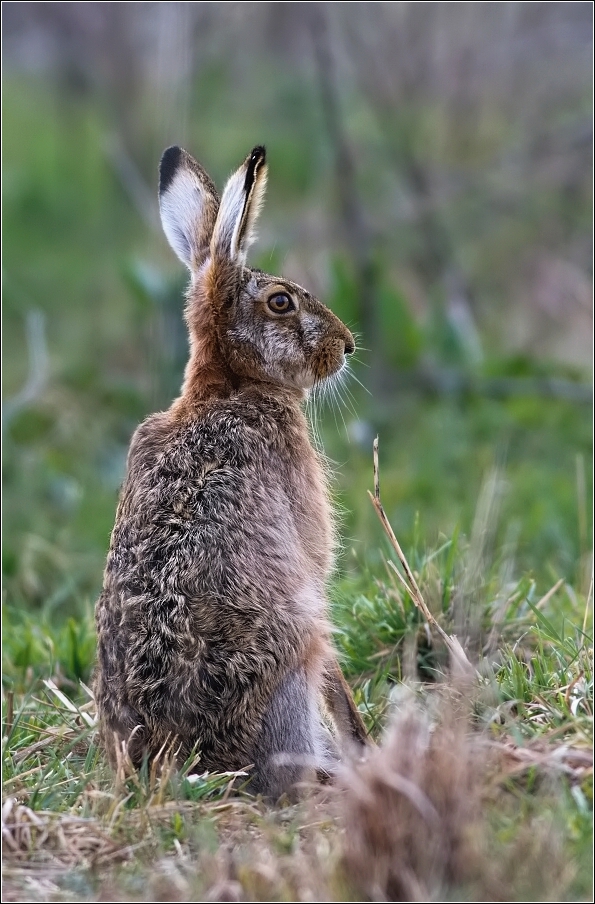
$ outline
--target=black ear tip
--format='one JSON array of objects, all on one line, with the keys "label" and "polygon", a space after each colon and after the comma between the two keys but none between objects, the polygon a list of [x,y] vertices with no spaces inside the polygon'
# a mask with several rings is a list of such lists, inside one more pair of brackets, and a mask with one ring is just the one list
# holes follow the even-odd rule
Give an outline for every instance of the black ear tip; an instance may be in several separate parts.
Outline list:
[{"label": "black ear tip", "polygon": [[253,148],[250,155],[250,160],[251,164],[255,165],[259,163],[263,165],[266,161],[266,150],[265,146],[260,145]]},{"label": "black ear tip", "polygon": [[180,163],[182,155],[182,149],[177,146],[171,146],[165,150],[161,158],[159,170],[159,193],[161,194],[166,191],[171,183]]},{"label": "black ear tip", "polygon": [[247,165],[244,186],[244,190],[247,194],[251,191],[257,172],[266,163],[266,151],[264,146],[258,146],[253,148],[247,161]]}]

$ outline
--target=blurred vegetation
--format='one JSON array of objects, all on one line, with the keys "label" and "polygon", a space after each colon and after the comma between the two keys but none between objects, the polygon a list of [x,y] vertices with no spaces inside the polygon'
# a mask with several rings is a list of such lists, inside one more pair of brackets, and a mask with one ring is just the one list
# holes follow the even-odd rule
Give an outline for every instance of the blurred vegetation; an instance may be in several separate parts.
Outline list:
[{"label": "blurred vegetation", "polygon": [[[338,500],[345,513],[342,571],[353,574],[377,561],[380,538],[365,492],[371,481],[371,439],[380,432],[384,504],[403,542],[470,532],[482,478],[496,465],[502,474],[496,544],[513,544],[519,573],[532,570],[543,589],[560,576],[583,583],[590,545],[591,437],[588,378],[590,249],[589,82],[580,4],[518,4],[514,14],[479,4],[456,5],[398,4],[308,4],[257,4],[249,16],[244,4],[27,4],[16,5],[5,15],[4,154],[4,589],[10,607],[43,608],[53,619],[76,615],[97,595],[130,434],[147,412],[168,405],[178,389],[187,349],[181,316],[184,276],[160,233],[154,187],[157,162],[163,146],[181,140],[204,162],[219,184],[253,143],[264,141],[270,150],[270,192],[254,264],[300,279],[363,335],[355,376],[342,411],[326,409],[319,420],[324,446],[336,465]],[[147,7],[149,46],[138,45],[140,7]],[[44,71],[29,46],[43,46]],[[404,50],[391,56],[391,38]],[[158,64],[149,69],[151,45]],[[233,51],[240,33],[248,39]]]}]

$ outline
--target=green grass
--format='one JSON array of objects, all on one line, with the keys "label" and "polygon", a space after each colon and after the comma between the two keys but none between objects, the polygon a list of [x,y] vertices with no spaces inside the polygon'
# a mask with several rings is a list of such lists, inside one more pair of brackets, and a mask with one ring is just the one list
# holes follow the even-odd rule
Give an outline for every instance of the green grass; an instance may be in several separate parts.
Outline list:
[{"label": "green grass", "polygon": [[[309,900],[356,900],[369,879],[346,866],[341,797],[313,795],[300,805],[273,810],[230,787],[231,776],[211,775],[189,782],[184,772],[122,769],[114,776],[95,745],[92,702],[82,684],[92,668],[94,641],[91,617],[56,628],[50,622],[8,612],[5,624],[5,680],[12,689],[4,698],[3,760],[5,799],[9,800],[5,885],[18,901],[28,888],[29,900],[48,900],[39,869],[50,857],[52,900],[70,900],[75,889],[81,900],[104,900],[103,894],[119,894],[121,900],[178,900],[201,900],[226,882],[239,900]],[[590,895],[590,857],[592,826],[592,620],[587,599],[561,580],[550,595],[538,599],[535,582],[528,577],[502,585],[502,564],[485,565],[470,606],[461,591],[477,553],[457,535],[431,552],[411,551],[416,578],[436,620],[449,632],[457,627],[478,670],[476,681],[465,687],[465,744],[491,744],[497,755],[490,772],[480,776],[481,818],[471,826],[482,842],[474,854],[475,869],[441,882],[432,900],[487,900],[495,893],[502,900],[588,900]],[[354,580],[345,577],[335,592],[336,641],[357,702],[373,736],[378,740],[405,700],[414,699],[416,713],[431,711],[440,729],[443,696],[459,686],[450,672],[447,653],[388,567],[374,576],[363,572]],[[543,878],[550,875],[556,863],[555,899]],[[508,865],[506,873],[486,869],[489,861]],[[51,675],[59,689],[42,681]]]}]

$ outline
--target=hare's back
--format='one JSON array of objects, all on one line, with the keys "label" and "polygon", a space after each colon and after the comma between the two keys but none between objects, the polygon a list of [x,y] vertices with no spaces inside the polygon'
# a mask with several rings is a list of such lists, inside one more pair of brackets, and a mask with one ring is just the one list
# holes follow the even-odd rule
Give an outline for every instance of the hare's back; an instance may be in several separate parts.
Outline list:
[{"label": "hare's back", "polygon": [[133,439],[106,571],[106,589],[113,588],[121,596],[133,595],[151,601],[170,593],[183,597],[206,633],[221,630],[223,604],[225,615],[245,621],[248,614],[287,608],[303,592],[304,574],[307,570],[296,520],[292,491],[290,454],[284,449],[280,427],[246,405],[242,411],[230,406],[208,410],[203,417],[181,423],[168,423],[163,414],[153,417],[140,426]]}]

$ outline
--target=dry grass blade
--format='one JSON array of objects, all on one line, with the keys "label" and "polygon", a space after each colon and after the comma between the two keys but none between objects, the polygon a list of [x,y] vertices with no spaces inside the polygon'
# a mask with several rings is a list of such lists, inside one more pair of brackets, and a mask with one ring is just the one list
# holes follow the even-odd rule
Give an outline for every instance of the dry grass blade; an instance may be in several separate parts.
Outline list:
[{"label": "dry grass blade", "polygon": [[[90,700],[90,702],[94,703],[95,699],[93,691],[81,680],[79,680],[79,685],[83,690]],[[85,707],[89,705],[90,704],[85,704]]]},{"label": "dry grass blade", "polygon": [[57,698],[66,708],[68,711],[81,717],[86,724],[91,728],[95,728],[95,720],[85,711],[83,711],[69,700],[59,689],[52,679],[44,679],[44,684]]},{"label": "dry grass blade", "polygon": [[475,676],[475,671],[466,654],[456,636],[447,634],[438,623],[427,606],[411,569],[389,522],[381,502],[379,484],[378,443],[378,437],[376,437],[373,444],[374,456],[374,494],[368,491],[372,504],[405,572],[405,578],[390,560],[389,565],[408,591],[414,603],[420,610],[429,624],[435,628],[444,641],[450,651],[453,665],[464,675]]},{"label": "dry grass blade", "polygon": [[535,608],[542,610],[557,592],[564,583],[564,579],[560,578],[540,600],[535,604]]},{"label": "dry grass blade", "polygon": [[520,747],[510,739],[499,742],[492,742],[492,746],[500,753],[500,767],[502,771],[502,775],[497,776],[497,781],[501,781],[504,775],[510,776],[523,773],[530,769],[538,767],[543,771],[554,773],[561,773],[567,776],[572,783],[580,783],[593,773],[593,751],[562,743],[554,745],[550,743],[537,741],[526,747]]},{"label": "dry grass blade", "polygon": [[[43,858],[46,862],[50,856],[55,864],[70,867],[116,859],[127,859],[132,848],[108,836],[97,820],[46,811],[36,812],[17,802],[15,798],[7,798],[2,809],[2,835],[5,859],[28,862],[32,864],[36,858]],[[137,848],[138,844],[131,846]]]},{"label": "dry grass blade", "polygon": [[79,732],[65,725],[45,729],[38,726],[30,726],[32,731],[45,735],[42,739],[18,750],[13,755],[13,760],[16,766],[47,748],[53,748],[58,742],[66,743],[75,742],[79,736]]}]

